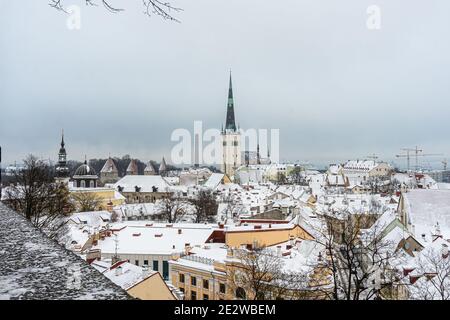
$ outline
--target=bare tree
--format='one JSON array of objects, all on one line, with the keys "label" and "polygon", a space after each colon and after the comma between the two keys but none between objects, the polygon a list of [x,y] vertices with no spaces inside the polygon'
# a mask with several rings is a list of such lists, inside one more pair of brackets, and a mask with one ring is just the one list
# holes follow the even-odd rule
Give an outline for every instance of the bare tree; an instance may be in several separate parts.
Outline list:
[{"label": "bare tree", "polygon": [[231,269],[230,279],[233,291],[234,290],[236,298],[240,299],[257,300],[263,300],[268,298],[271,291],[271,283],[281,282],[282,276],[282,271],[283,261],[270,250],[265,248],[254,248],[249,250],[245,249],[234,249],[234,256],[237,261]]},{"label": "bare tree", "polygon": [[288,179],[291,183],[304,186],[308,185],[306,181],[305,169],[303,168],[304,167],[296,166],[291,172],[288,177]]},{"label": "bare tree", "polygon": [[208,222],[212,222],[217,212],[218,205],[214,195],[211,191],[207,190],[200,190],[197,196],[190,200],[190,202],[193,206],[195,210],[194,214],[195,216],[195,222],[198,223],[207,221]]},{"label": "bare tree", "polygon": [[[172,5],[169,1],[151,0],[142,0],[144,10],[144,14],[148,16],[155,15],[162,17],[163,19],[178,22],[180,21],[174,17],[171,13],[183,11],[183,9]],[[81,0],[88,6],[97,6],[100,2],[110,13],[118,13],[123,11],[126,9],[117,7],[114,5],[112,5],[110,0]],[[64,4],[66,2],[63,0],[50,0],[49,5],[54,8],[63,12],[66,12]]]},{"label": "bare tree", "polygon": [[77,208],[79,212],[83,212],[94,211],[99,207],[101,203],[101,199],[95,194],[91,192],[77,192],[72,195],[72,198],[74,202],[75,207]]},{"label": "bare tree", "polygon": [[156,210],[157,212],[156,216],[160,219],[168,222],[169,223],[173,223],[178,222],[186,215],[188,207],[188,203],[186,200],[176,197],[172,194],[159,200],[156,206]]},{"label": "bare tree", "polygon": [[23,214],[34,226],[43,231],[52,238],[57,238],[65,225],[65,217],[74,209],[69,198],[69,192],[66,185],[54,182],[52,168],[32,155],[29,155],[24,161],[24,169],[15,171],[14,176],[15,184],[6,188],[6,204],[18,212]]},{"label": "bare tree", "polygon": [[324,274],[329,274],[331,285],[317,286],[315,290],[320,291],[330,299],[340,300],[342,299],[349,300],[372,299],[379,297],[382,287],[392,286],[393,277],[385,277],[385,282],[380,277],[380,271],[384,274],[389,274],[391,270],[390,262],[394,251],[392,243],[383,239],[380,228],[375,225],[369,229],[362,229],[366,224],[365,215],[355,215],[345,212],[336,213],[332,212],[325,216],[325,224],[319,228],[315,228],[319,234],[315,239],[326,248],[326,256],[320,264]]},{"label": "bare tree", "polygon": [[417,266],[413,273],[420,275],[420,279],[410,287],[412,297],[416,299],[427,300],[450,300],[450,259],[448,251],[448,247],[443,247],[441,251],[433,248],[427,248],[425,252],[420,252],[417,261]]},{"label": "bare tree", "polygon": [[224,197],[223,201],[226,205],[226,206],[223,213],[224,213],[226,218],[230,217],[234,219],[234,218],[239,216],[244,210],[244,206],[243,206],[241,201],[234,195],[230,193]]}]

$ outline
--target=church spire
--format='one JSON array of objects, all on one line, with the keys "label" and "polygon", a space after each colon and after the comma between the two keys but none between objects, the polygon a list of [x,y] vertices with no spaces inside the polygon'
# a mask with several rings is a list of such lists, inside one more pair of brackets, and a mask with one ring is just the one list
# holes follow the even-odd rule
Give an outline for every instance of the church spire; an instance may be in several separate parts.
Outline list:
[{"label": "church spire", "polygon": [[231,72],[230,70],[229,87],[228,95],[227,112],[225,130],[229,130],[236,131],[235,117],[234,114],[234,105],[233,96],[232,83]]},{"label": "church spire", "polygon": [[64,129],[62,129],[62,133],[61,144],[61,148],[64,148],[65,145],[64,140]]},{"label": "church spire", "polygon": [[64,178],[68,177],[69,173],[69,170],[67,166],[67,156],[65,147],[64,136],[64,132],[62,129],[61,142],[60,147],[58,155],[58,162],[56,166],[56,174],[58,178]]}]

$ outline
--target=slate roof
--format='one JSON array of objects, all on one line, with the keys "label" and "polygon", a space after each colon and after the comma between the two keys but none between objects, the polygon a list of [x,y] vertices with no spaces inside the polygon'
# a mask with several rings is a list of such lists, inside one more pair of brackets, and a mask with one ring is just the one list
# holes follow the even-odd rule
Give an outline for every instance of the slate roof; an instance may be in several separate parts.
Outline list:
[{"label": "slate roof", "polygon": [[113,283],[79,257],[47,237],[23,217],[0,203],[0,294],[0,299],[68,300],[77,299],[101,300],[132,299],[125,291]]}]

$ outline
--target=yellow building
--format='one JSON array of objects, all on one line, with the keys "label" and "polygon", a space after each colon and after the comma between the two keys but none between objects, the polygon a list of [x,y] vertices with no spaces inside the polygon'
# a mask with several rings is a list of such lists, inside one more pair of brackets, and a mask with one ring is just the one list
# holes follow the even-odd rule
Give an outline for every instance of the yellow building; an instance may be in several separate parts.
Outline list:
[{"label": "yellow building", "polygon": [[[220,228],[209,240],[213,242],[192,248],[189,254],[169,262],[170,266],[172,285],[184,293],[186,300],[218,300],[251,299],[251,293],[241,288],[236,288],[231,278],[239,264],[234,254],[235,250],[239,248],[264,247],[277,246],[281,248],[281,244],[294,239],[300,239],[313,240],[313,236],[300,226],[291,224],[261,225],[254,225],[249,224],[236,227],[233,227],[229,230],[222,229],[224,234],[220,235]],[[217,243],[221,239],[225,239],[225,243]]]},{"label": "yellow building", "polygon": [[110,262],[102,261],[93,261],[91,265],[114,283],[127,291],[128,294],[137,299],[144,300],[178,300],[164,281],[160,273],[150,270],[146,267],[138,267],[124,260],[123,261],[119,261],[111,265]]},{"label": "yellow building", "polygon": [[125,203],[125,197],[118,192],[114,188],[98,187],[96,188],[71,188],[69,189],[71,196],[75,203],[75,205],[79,210],[83,203],[88,203],[95,204],[95,210],[89,209],[91,211],[96,211],[107,210],[111,212],[113,207],[116,206],[121,205]]}]

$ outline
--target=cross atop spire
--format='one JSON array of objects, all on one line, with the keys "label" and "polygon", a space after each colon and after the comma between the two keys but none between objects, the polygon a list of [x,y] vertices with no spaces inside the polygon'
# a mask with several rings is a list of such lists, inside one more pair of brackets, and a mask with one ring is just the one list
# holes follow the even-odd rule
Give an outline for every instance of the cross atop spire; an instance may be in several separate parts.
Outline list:
[{"label": "cross atop spire", "polygon": [[229,86],[228,97],[226,121],[225,130],[229,130],[236,131],[235,117],[234,114],[234,102],[233,97],[232,82],[231,71],[230,69]]}]

